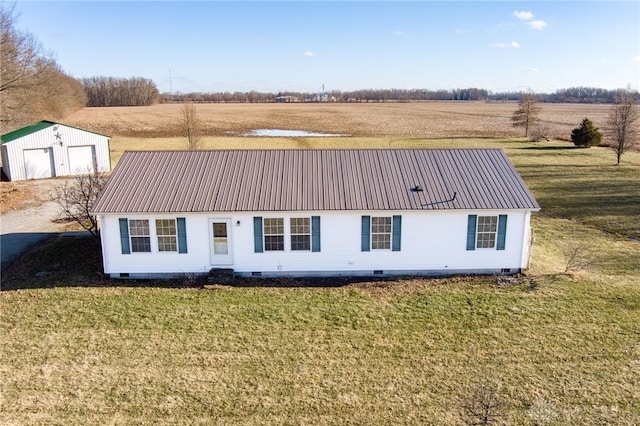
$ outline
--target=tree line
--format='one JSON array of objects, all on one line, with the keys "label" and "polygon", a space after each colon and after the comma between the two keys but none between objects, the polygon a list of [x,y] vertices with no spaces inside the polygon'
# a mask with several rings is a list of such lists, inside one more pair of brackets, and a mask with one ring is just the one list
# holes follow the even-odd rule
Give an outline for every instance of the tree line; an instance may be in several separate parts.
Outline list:
[{"label": "tree line", "polygon": [[123,78],[99,76],[98,77],[84,78],[81,81],[87,96],[87,106],[96,107],[121,106],[148,106],[158,102],[159,92],[155,84],[151,79],[146,79],[141,77]]},{"label": "tree line", "polygon": [[286,91],[277,93],[252,91],[248,92],[211,92],[205,93],[201,92],[181,93],[163,93],[160,97],[160,103],[194,102],[199,103],[259,103],[282,102],[401,102],[447,100],[484,101],[489,99],[489,93],[486,89],[470,88],[465,89],[443,90],[433,91],[425,89],[367,89],[351,91],[331,91],[324,93],[317,93]]},{"label": "tree line", "polygon": [[[491,92],[485,89],[473,88],[446,90],[410,89],[367,89],[351,91],[330,91],[323,93],[295,92],[291,91],[279,92],[215,92],[167,93],[162,93],[159,97],[160,103],[179,103],[184,102],[207,103],[259,103],[282,102],[400,102],[427,101],[510,101],[517,102],[531,93],[522,91],[506,92]],[[541,93],[536,95],[537,101],[547,103],[597,103],[612,104],[622,95],[629,92],[625,89],[617,89],[613,90],[589,87],[575,87],[559,90],[553,93]],[[634,95],[640,100],[640,96],[636,91]]]}]

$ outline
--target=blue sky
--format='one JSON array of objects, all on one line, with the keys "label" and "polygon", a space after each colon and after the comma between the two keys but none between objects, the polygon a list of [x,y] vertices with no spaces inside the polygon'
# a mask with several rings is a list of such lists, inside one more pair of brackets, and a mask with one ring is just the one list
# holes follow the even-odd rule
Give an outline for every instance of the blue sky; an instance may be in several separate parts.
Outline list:
[{"label": "blue sky", "polygon": [[18,28],[32,32],[66,72],[77,78],[95,76],[133,77],[138,76],[153,79],[161,92],[271,91],[319,92],[323,84],[327,90],[352,90],[372,88],[441,89],[476,87],[496,92],[518,90],[545,92],[576,86],[638,89],[640,85],[640,2],[578,1],[489,2],[479,1],[342,2],[285,1],[235,2],[206,1],[186,2],[156,1],[131,2],[123,1],[96,2],[92,1],[48,2],[17,1]]}]

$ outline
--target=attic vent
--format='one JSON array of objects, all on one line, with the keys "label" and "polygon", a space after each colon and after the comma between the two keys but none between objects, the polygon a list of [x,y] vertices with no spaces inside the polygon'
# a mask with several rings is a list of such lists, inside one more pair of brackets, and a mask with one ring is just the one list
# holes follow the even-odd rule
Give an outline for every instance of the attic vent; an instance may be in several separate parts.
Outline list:
[{"label": "attic vent", "polygon": [[424,190],[422,186],[420,185],[415,185],[412,189],[411,187],[411,191],[416,192],[422,192]]}]

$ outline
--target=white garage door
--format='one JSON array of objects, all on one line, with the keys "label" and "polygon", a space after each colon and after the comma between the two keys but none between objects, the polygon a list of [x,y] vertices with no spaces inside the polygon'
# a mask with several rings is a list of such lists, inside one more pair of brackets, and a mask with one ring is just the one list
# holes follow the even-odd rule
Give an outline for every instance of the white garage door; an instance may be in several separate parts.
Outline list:
[{"label": "white garage door", "polygon": [[26,179],[35,179],[52,177],[54,173],[53,161],[51,148],[44,148],[42,149],[31,149],[23,151],[24,155],[25,171]]},{"label": "white garage door", "polygon": [[73,146],[68,148],[69,164],[70,168],[69,169],[71,174],[82,174],[95,172],[95,151],[94,146]]}]

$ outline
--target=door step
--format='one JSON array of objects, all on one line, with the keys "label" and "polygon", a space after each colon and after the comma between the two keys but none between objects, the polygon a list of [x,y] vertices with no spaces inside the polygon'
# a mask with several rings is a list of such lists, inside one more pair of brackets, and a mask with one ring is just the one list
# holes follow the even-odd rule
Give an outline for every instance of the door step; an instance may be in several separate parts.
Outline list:
[{"label": "door step", "polygon": [[208,274],[207,280],[209,283],[222,284],[229,284],[234,283],[235,279],[234,269],[230,268],[212,268]]}]

